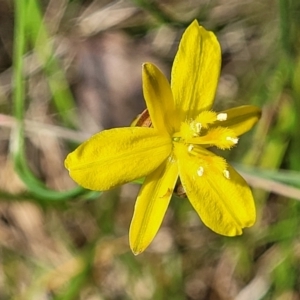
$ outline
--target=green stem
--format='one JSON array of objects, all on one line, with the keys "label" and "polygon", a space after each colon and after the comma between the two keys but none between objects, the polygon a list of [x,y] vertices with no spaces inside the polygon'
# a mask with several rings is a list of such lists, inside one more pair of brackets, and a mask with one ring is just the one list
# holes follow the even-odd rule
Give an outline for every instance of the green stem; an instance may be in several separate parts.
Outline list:
[{"label": "green stem", "polygon": [[59,192],[49,189],[39,180],[34,176],[28,166],[25,155],[24,136],[24,128],[23,124],[25,107],[25,82],[23,73],[24,67],[24,63],[23,56],[25,52],[26,42],[25,38],[26,18],[26,13],[28,6],[28,0],[15,0],[15,23],[13,63],[13,95],[12,99],[13,103],[13,113],[17,121],[16,132],[12,145],[14,164],[16,171],[25,184],[32,195],[42,200],[66,200],[75,197],[84,193],[84,189],[79,187],[65,192]]},{"label": "green stem", "polygon": [[15,0],[15,27],[14,38],[13,71],[13,99],[14,107],[13,105],[14,114],[18,122],[23,122],[24,103],[23,98],[24,100],[25,85],[23,77],[23,54],[25,51],[25,14],[26,0],[18,1],[20,0]]}]

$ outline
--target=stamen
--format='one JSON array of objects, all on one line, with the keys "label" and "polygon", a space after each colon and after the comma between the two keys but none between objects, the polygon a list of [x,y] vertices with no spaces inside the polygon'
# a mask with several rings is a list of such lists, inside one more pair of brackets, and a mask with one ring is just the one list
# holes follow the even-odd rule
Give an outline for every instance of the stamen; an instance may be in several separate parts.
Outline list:
[{"label": "stamen", "polygon": [[195,145],[190,144],[188,147],[188,152],[191,152],[193,150],[194,146]]},{"label": "stamen", "polygon": [[203,135],[196,136],[191,139],[184,140],[187,144],[200,145],[215,146],[222,150],[231,148],[236,144],[238,143],[238,139],[234,131],[228,128],[220,126],[218,126],[207,130]]},{"label": "stamen", "polygon": [[197,123],[195,124],[196,130],[196,132],[199,134],[201,130],[202,126],[201,123]]},{"label": "stamen", "polygon": [[199,169],[197,171],[198,176],[202,177],[200,176],[202,176],[204,172],[204,168],[203,167],[199,167]]},{"label": "stamen", "polygon": [[170,155],[168,158],[168,162],[173,163],[176,161],[173,155]]},{"label": "stamen", "polygon": [[219,121],[223,121],[227,120],[227,113],[219,113],[217,116],[217,120]]},{"label": "stamen", "polygon": [[225,169],[224,171],[223,169],[223,175],[226,177],[224,178],[230,179],[230,175],[229,171]]},{"label": "stamen", "polygon": [[233,142],[235,144],[237,144],[239,139],[238,138],[226,137],[226,140]]},{"label": "stamen", "polygon": [[199,136],[200,133],[202,128],[202,124],[199,122],[192,121],[190,124],[190,127],[193,132],[193,136]]}]

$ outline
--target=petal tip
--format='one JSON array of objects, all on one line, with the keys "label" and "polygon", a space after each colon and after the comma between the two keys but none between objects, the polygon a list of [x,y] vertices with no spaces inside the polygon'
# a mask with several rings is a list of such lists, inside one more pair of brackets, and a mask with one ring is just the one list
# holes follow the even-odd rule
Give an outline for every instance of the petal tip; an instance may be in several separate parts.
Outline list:
[{"label": "petal tip", "polygon": [[237,226],[229,230],[225,235],[230,237],[239,236],[243,234],[245,229],[253,226],[256,218],[254,216],[254,218],[246,222],[241,226]]},{"label": "petal tip", "polygon": [[143,250],[132,248],[131,249],[132,253],[136,256],[137,256],[143,252]]},{"label": "petal tip", "polygon": [[132,252],[135,256],[139,255],[140,254],[145,251],[145,250],[147,247],[148,246],[144,247],[146,246],[141,246],[141,244],[136,242],[133,242],[131,236],[131,229],[129,232],[129,245]]},{"label": "petal tip", "polygon": [[239,236],[243,234],[243,232],[242,227],[239,227],[235,226],[237,227],[233,227],[229,229],[228,229],[227,233],[225,230],[224,235],[230,237]]},{"label": "petal tip", "polygon": [[71,153],[69,154],[68,154],[64,161],[64,166],[69,172],[70,170],[70,157]]}]

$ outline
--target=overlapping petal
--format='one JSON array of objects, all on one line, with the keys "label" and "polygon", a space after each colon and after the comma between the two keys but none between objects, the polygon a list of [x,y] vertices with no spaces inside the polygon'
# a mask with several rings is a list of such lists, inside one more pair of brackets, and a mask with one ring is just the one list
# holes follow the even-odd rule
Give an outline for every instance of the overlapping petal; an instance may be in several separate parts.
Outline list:
[{"label": "overlapping petal", "polygon": [[70,175],[79,185],[92,190],[107,190],[111,188],[134,180],[145,176],[154,171],[170,154],[172,147],[171,141],[169,136],[159,134],[154,128],[130,127],[128,128],[120,128],[103,131],[93,136],[88,140],[82,144],[73,152],[68,155],[65,161],[65,166],[69,171]]},{"label": "overlapping petal", "polygon": [[178,175],[177,163],[171,159],[167,159],[162,165],[151,174],[147,176],[136,201],[134,213],[130,228],[129,238],[131,249],[136,255],[144,251],[154,238],[162,222],[164,216],[169,204]]},{"label": "overlapping petal", "polygon": [[219,126],[226,127],[234,131],[237,136],[239,136],[247,132],[248,131],[257,123],[261,116],[261,109],[255,106],[251,105],[243,105],[245,106],[241,106],[233,108],[220,112],[219,114],[226,113],[227,115],[227,120],[223,121],[216,121],[212,127],[217,127]]},{"label": "overlapping petal", "polygon": [[199,215],[204,224],[216,232],[223,235],[230,236],[240,235],[243,228],[253,225],[255,218],[255,210],[254,201],[250,189],[244,179],[229,165],[226,166],[226,173],[224,176],[217,159],[214,165],[214,160],[209,160],[213,163],[207,167],[202,169],[200,174],[199,169],[202,159],[196,156],[190,155],[187,151],[179,151],[180,159],[178,163],[179,172],[182,184],[186,192],[188,198],[192,205]]},{"label": "overlapping petal", "polygon": [[162,132],[166,131],[170,134],[172,134],[176,126],[177,118],[175,118],[174,103],[171,89],[170,85],[168,81],[161,71],[154,65],[150,63],[143,64],[143,91],[147,106],[151,119],[153,127],[157,129]]},{"label": "overlapping petal", "polygon": [[203,27],[199,26],[196,19],[186,30],[182,37],[173,65],[171,77],[171,84],[176,108],[178,112],[180,121],[194,119],[202,110],[210,110],[213,103],[219,77],[221,61],[221,52],[219,43],[215,36],[212,32],[206,31]]}]

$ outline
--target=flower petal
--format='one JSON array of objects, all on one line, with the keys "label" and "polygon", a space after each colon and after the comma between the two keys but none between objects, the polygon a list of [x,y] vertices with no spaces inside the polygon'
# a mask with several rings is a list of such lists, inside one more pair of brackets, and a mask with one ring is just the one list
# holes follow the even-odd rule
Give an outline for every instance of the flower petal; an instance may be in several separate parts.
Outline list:
[{"label": "flower petal", "polygon": [[226,169],[220,170],[221,163],[217,160],[212,158],[217,156],[210,152],[209,156],[211,164],[203,168],[203,161],[205,161],[205,156],[200,157],[189,154],[180,147],[182,145],[176,145],[175,151],[177,157],[180,177],[183,186],[190,201],[202,220],[204,224],[217,233],[228,236],[233,236],[242,234],[242,228],[252,226],[255,220],[255,209],[254,202],[251,191],[246,182],[231,166],[227,164]]},{"label": "flower petal", "polygon": [[158,169],[146,177],[145,181],[139,193],[136,203],[133,217],[130,228],[129,236],[130,246],[134,254],[139,254],[145,250],[154,238],[161,224],[173,193],[173,190],[178,177],[178,172],[177,163],[168,158]]},{"label": "flower petal", "polygon": [[157,131],[152,128],[131,127],[127,128],[120,128],[103,131],[93,136],[88,140],[82,144],[73,152],[68,155],[65,161],[65,166],[69,171],[72,178],[80,185],[86,188],[94,190],[107,190],[117,185],[120,185],[145,176],[152,172],[167,158],[171,151],[172,145],[170,138],[167,136],[159,135]]},{"label": "flower petal", "polygon": [[250,130],[256,123],[260,118],[261,114],[261,109],[255,106],[249,105],[243,105],[245,106],[241,106],[233,108],[221,112],[217,115],[223,114],[227,114],[227,119],[223,121],[217,121],[210,127],[219,127],[217,126],[227,127],[235,132],[236,135],[239,136]]},{"label": "flower petal", "polygon": [[172,70],[171,83],[176,108],[180,116],[179,119],[182,121],[193,119],[203,110],[210,110],[213,103],[218,82],[221,62],[221,51],[219,43],[215,35],[211,32],[207,31],[195,20],[186,30],[182,37],[178,51],[175,57]]},{"label": "flower petal", "polygon": [[174,129],[173,123],[175,119],[174,116],[174,103],[171,89],[170,85],[168,81],[161,71],[154,65],[150,63],[143,64],[143,91],[147,106],[151,119],[154,128],[162,132],[166,131],[171,134],[173,133]]}]

